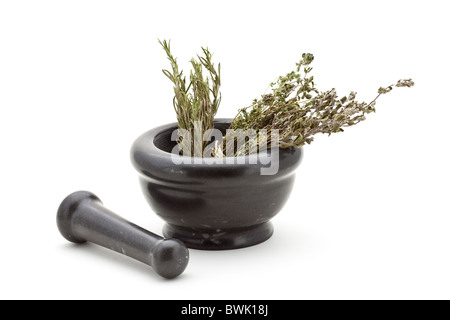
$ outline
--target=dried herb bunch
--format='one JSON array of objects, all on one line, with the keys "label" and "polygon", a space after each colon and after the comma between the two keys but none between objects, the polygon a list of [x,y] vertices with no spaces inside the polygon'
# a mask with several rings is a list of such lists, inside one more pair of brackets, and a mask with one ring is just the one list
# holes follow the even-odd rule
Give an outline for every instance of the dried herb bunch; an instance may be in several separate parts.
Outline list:
[{"label": "dried herb bunch", "polygon": [[[274,82],[270,84],[272,92],[268,94],[263,94],[260,99],[255,99],[249,107],[239,110],[238,114],[231,123],[230,129],[254,130],[258,131],[265,129],[269,137],[274,129],[279,130],[279,147],[299,147],[312,142],[315,134],[320,133],[330,134],[343,131],[345,127],[352,126],[366,119],[366,115],[375,111],[375,104],[380,95],[390,92],[395,87],[411,87],[415,83],[410,79],[400,80],[395,84],[378,88],[378,95],[369,103],[355,101],[356,92],[351,92],[348,96],[338,97],[335,88],[320,93],[315,86],[314,77],[309,75],[312,69],[310,65],[315,58],[312,54],[304,53],[300,62],[296,64],[296,69],[285,76],[281,76]],[[255,138],[248,140],[244,146],[234,152],[234,156],[248,154],[257,151]],[[221,150],[217,150],[216,155],[226,155],[226,143]],[[267,143],[270,149],[271,140],[270,137]]]},{"label": "dried herb bunch", "polygon": [[[220,64],[215,69],[212,59],[212,55],[208,49],[202,47],[203,56],[197,55],[198,60],[192,58],[190,62],[193,68],[190,73],[189,84],[186,83],[186,78],[183,74],[183,71],[179,69],[177,61],[171,53],[170,42],[158,40],[163,48],[171,65],[172,72],[163,69],[163,73],[170,79],[174,86],[174,93],[173,104],[177,117],[179,129],[185,129],[192,134],[180,138],[179,142],[181,150],[186,151],[194,150],[195,156],[202,156],[202,151],[208,143],[204,142],[201,151],[194,147],[194,142],[192,138],[194,135],[194,129],[203,132],[214,128],[214,117],[219,107],[221,99],[220,86]],[[203,67],[207,70],[209,76],[203,77]],[[196,128],[195,123],[197,123],[202,127]]]},{"label": "dried herb bunch", "polygon": [[[281,147],[300,147],[313,141],[315,134],[322,133],[330,135],[337,132],[343,132],[344,128],[352,126],[366,119],[366,115],[375,111],[376,100],[382,95],[389,92],[395,87],[410,87],[415,84],[411,79],[401,80],[394,84],[378,88],[378,95],[369,103],[356,101],[356,92],[351,92],[346,96],[338,97],[335,89],[320,91],[316,88],[311,65],[315,57],[309,53],[303,53],[295,69],[270,84],[271,93],[263,94],[259,99],[255,99],[250,106],[239,110],[229,128],[235,130],[234,137],[224,136],[222,143],[216,141],[212,152],[205,152],[217,157],[246,155],[257,152],[263,148],[271,148],[274,142]],[[170,41],[159,41],[166,53],[173,71],[163,70],[163,73],[174,83],[174,94],[173,103],[177,116],[179,129],[185,129],[189,134],[179,138],[178,142],[183,154],[202,157],[209,140],[207,134],[209,129],[214,129],[214,117],[221,101],[220,86],[220,63],[215,70],[210,51],[202,47],[203,55],[191,60],[192,69],[188,84],[170,50]],[[203,138],[199,148],[194,142],[195,135]],[[203,77],[203,67],[210,75]]]}]

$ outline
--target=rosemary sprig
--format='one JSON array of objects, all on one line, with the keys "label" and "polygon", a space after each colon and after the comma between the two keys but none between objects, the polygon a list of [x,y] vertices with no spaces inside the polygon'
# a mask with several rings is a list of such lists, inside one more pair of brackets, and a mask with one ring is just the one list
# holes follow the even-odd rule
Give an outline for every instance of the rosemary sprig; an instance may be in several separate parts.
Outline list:
[{"label": "rosemary sprig", "polygon": [[[172,68],[172,72],[165,70],[162,72],[172,81],[174,92],[173,105],[176,113],[179,128],[187,130],[192,134],[188,137],[182,138],[178,141],[180,148],[183,152],[194,150],[194,155],[202,157],[207,142],[202,141],[202,149],[194,148],[194,129],[201,130],[203,134],[209,129],[214,129],[214,117],[219,107],[221,99],[220,87],[221,83],[220,78],[220,63],[216,70],[212,61],[212,55],[208,49],[202,47],[203,56],[196,55],[199,60],[191,59],[192,68],[188,86],[186,83],[186,78],[179,69],[176,58],[172,55],[170,47],[170,42],[158,40],[165,52]],[[203,75],[203,67],[207,70],[210,75],[205,78]],[[195,128],[196,123],[200,124],[202,128]]]}]

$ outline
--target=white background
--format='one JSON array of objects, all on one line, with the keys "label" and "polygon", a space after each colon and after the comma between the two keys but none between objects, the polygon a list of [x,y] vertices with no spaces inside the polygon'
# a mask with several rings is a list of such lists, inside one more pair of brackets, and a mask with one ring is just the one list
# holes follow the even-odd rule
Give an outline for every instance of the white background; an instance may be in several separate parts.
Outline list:
[{"label": "white background", "polygon": [[[450,298],[449,117],[449,1],[278,1],[1,1],[0,6],[0,216],[0,299],[413,299]],[[163,222],[147,207],[128,155],[133,139],[150,128],[174,121],[171,85],[160,70],[169,64],[156,39],[172,39],[172,49],[187,72],[190,58],[207,45],[222,66],[222,104],[218,116],[231,117],[261,94],[273,79],[292,70],[303,52],[315,53],[313,74],[320,90],[335,88],[341,96],[354,89],[361,100],[370,101],[379,87],[410,76],[417,83],[413,89],[399,88],[379,99],[376,114],[371,114],[365,122],[332,137],[321,136],[304,149],[305,157],[297,172],[296,184],[288,204],[273,221],[276,231],[270,240],[252,248],[216,252],[191,250],[190,265],[180,277],[169,282],[156,275],[150,267],[94,245],[75,245],[67,242],[56,229],[56,210],[65,196],[81,188],[96,193],[107,207],[141,226],[160,234]]]}]

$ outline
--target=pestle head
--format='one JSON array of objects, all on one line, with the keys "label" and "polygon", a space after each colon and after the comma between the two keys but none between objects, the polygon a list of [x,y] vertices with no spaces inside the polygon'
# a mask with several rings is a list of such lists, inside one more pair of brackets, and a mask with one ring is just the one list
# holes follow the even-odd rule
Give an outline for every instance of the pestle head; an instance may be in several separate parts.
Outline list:
[{"label": "pestle head", "polygon": [[87,241],[78,237],[74,234],[73,229],[73,220],[74,214],[78,208],[80,204],[86,201],[97,201],[102,203],[100,199],[94,194],[90,192],[86,191],[78,191],[71,194],[64,199],[60,205],[57,212],[57,225],[61,235],[69,241],[76,243],[83,243]]},{"label": "pestle head", "polygon": [[181,274],[186,268],[188,264],[189,260],[189,253],[187,248],[184,243],[176,239],[164,239],[159,242],[155,247],[152,252],[152,265],[155,271],[161,276],[165,278],[170,279],[174,278]]}]

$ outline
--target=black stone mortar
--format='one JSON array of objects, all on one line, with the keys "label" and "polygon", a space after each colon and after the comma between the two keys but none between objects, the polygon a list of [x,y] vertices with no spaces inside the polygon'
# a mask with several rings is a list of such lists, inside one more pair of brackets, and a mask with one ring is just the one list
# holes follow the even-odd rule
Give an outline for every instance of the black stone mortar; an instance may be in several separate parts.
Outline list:
[{"label": "black stone mortar", "polygon": [[[174,164],[171,152],[176,145],[176,141],[171,141],[171,135],[177,128],[176,122],[147,131],[135,140],[131,150],[132,163],[139,173],[139,179],[145,197],[153,210],[166,222],[163,231],[165,237],[178,239],[185,243],[189,248],[209,250],[220,250],[247,247],[260,243],[270,238],[273,233],[273,226],[270,221],[282,208],[288,199],[294,184],[295,170],[300,163],[303,152],[302,148],[279,148],[279,171],[273,175],[261,175],[261,168],[270,167],[266,158],[271,156],[270,152],[263,156],[255,154],[229,159],[222,163],[209,164],[202,158],[191,158],[189,164]],[[224,134],[232,119],[217,119],[214,126]]]}]

